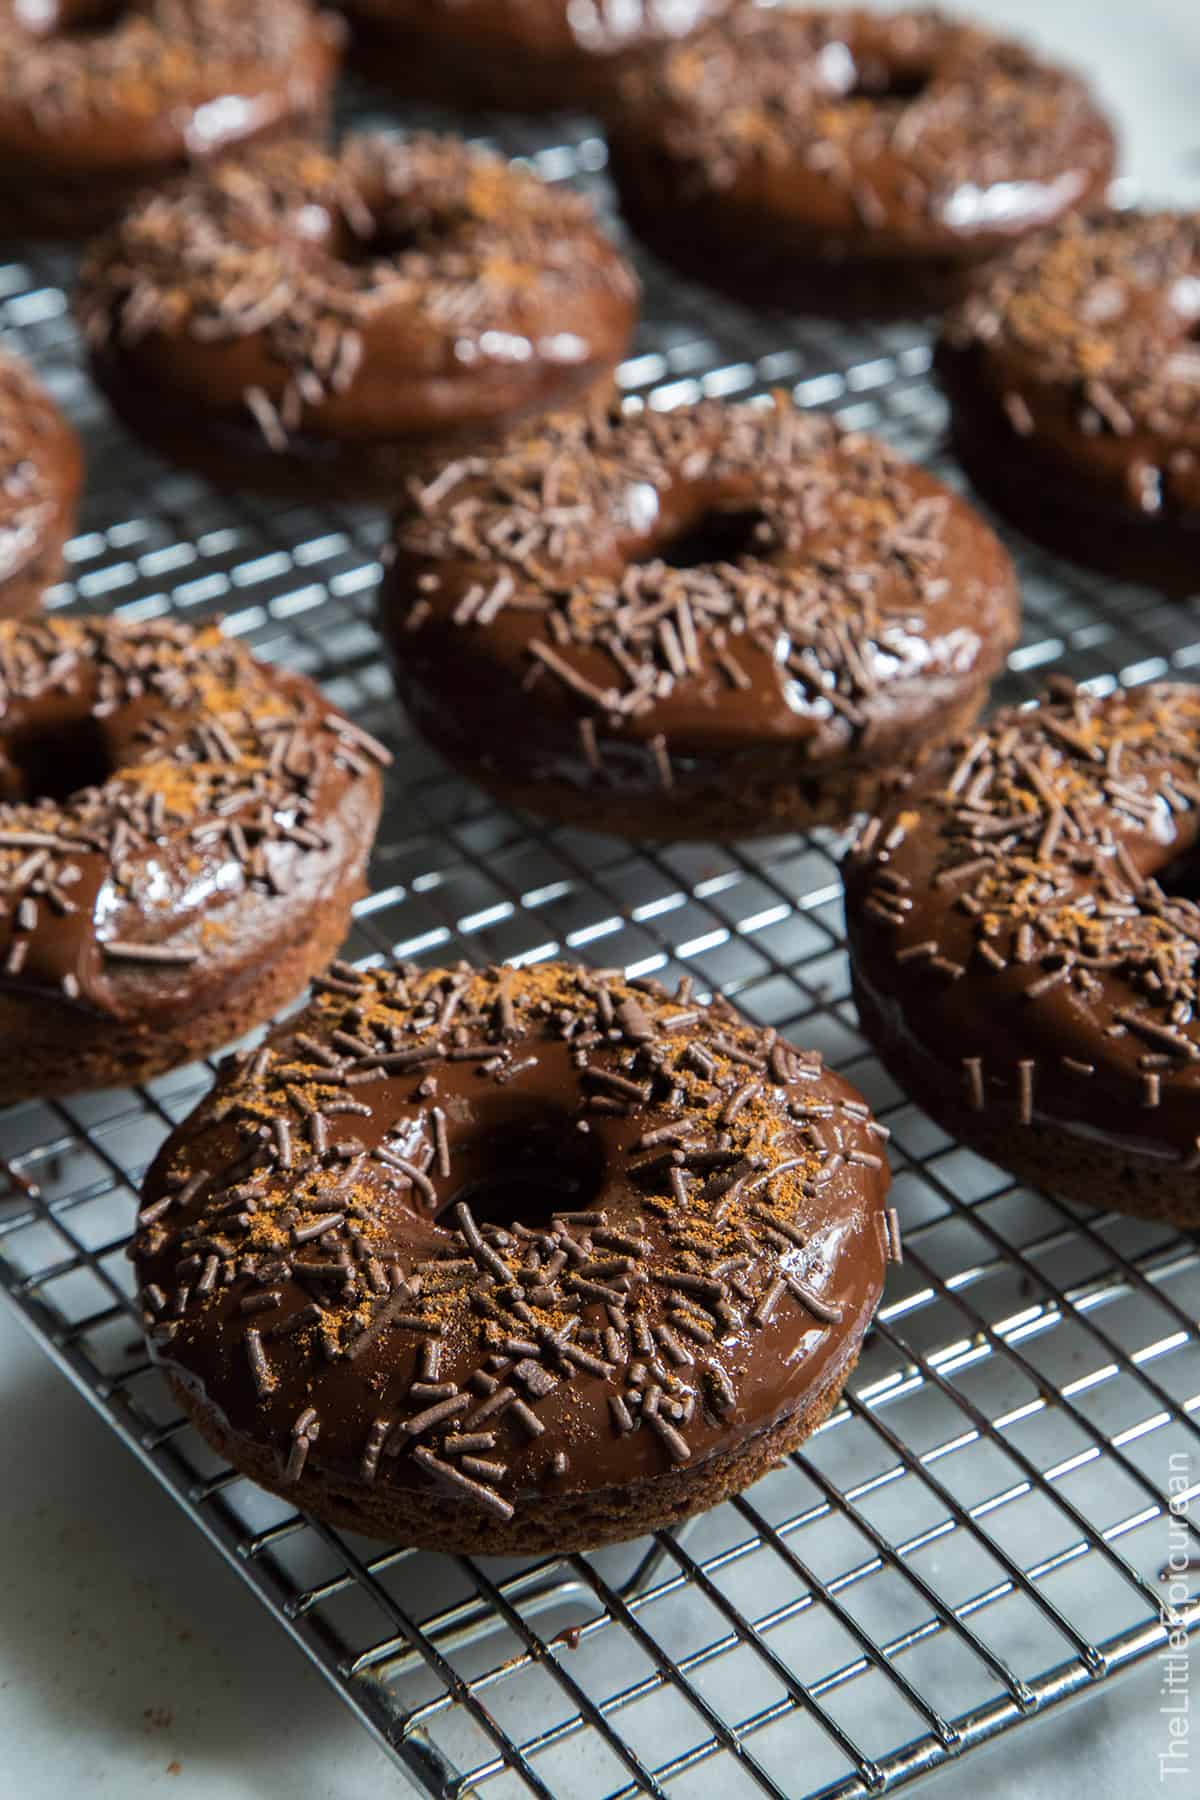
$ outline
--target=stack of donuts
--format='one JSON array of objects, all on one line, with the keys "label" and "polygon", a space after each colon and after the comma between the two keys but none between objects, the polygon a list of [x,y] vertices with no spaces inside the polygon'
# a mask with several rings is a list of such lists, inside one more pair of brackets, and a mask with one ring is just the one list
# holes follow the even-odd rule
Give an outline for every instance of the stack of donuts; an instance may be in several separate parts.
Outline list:
[{"label": "stack of donuts", "polygon": [[[146,449],[226,488],[389,509],[377,619],[399,697],[422,737],[502,805],[647,843],[856,828],[845,877],[860,1022],[896,1081],[967,1145],[1059,1193],[1193,1226],[1200,1151],[1200,694],[1178,683],[1096,695],[1057,679],[1040,705],[979,720],[1020,632],[1020,585],[1002,536],[963,495],[879,440],[779,394],[658,411],[619,400],[641,294],[631,262],[585,195],[459,137],[406,128],[408,103],[597,117],[627,234],[722,306],[837,318],[932,316],[954,451],[981,494],[1032,538],[1175,595],[1200,587],[1200,227],[1195,216],[1113,210],[1114,132],[1085,81],[1008,38],[936,12],[764,8],[743,0],[347,0],[336,18],[301,0],[0,0],[0,232],[80,245],[74,308],[94,383]],[[31,370],[0,356],[0,1104],[149,1079],[267,1025],[168,1139],[147,1176],[133,1249],[147,1337],[180,1402],[222,1457],[333,1523],[440,1549],[505,1553],[579,1548],[669,1525],[743,1487],[807,1438],[838,1403],[901,1245],[881,1126],[850,1083],[719,995],[590,967],[359,966],[338,959],[386,796],[389,751],[303,677],[262,663],[217,626],[64,612],[60,580],[84,473],[79,440]],[[331,102],[344,54],[396,109],[395,130],[329,136]]]}]

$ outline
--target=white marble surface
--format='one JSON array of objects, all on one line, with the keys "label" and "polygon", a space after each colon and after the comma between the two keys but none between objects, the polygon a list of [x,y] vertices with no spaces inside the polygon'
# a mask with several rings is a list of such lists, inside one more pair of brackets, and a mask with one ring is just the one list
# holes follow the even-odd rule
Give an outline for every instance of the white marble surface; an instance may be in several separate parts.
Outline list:
[{"label": "white marble surface", "polygon": [[[406,1791],[406,1784],[219,1558],[5,1314],[0,1316],[0,1800],[58,1800],[67,1793],[135,1800],[194,1793],[201,1800],[361,1800]],[[1126,168],[1140,190],[1153,196],[1200,199],[1200,5],[1197,0],[994,0],[973,9],[1087,65],[1122,125]],[[935,1777],[921,1792],[997,1800],[1019,1792],[1024,1800],[1140,1800],[1157,1792],[1156,1672],[1152,1666]],[[704,1792],[696,1776],[688,1796]]]},{"label": "white marble surface", "polygon": [[3,1800],[60,1800],[67,1794],[129,1800],[194,1795],[206,1800],[366,1800],[409,1791],[402,1778],[213,1549],[8,1315],[0,1310],[0,1791]]}]

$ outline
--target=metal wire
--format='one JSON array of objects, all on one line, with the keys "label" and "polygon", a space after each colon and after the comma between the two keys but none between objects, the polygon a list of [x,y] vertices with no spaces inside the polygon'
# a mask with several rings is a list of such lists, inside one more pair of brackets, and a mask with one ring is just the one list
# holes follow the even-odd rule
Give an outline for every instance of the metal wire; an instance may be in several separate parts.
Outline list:
[{"label": "metal wire", "polygon": [[[69,262],[43,254],[0,268],[0,331],[35,362],[85,434],[93,477],[54,608],[104,608],[130,618],[214,611],[261,654],[310,673],[398,754],[369,897],[357,908],[349,955],[535,961],[561,952],[721,990],[850,1074],[891,1127],[907,1251],[843,1405],[801,1455],[684,1531],[598,1554],[520,1563],[431,1557],[342,1535],[298,1515],[215,1462],[144,1356],[124,1253],[139,1179],[164,1134],[206,1087],[207,1069],[183,1070],[144,1089],[10,1109],[0,1123],[0,1285],[44,1348],[240,1573],[419,1788],[430,1794],[621,1800],[686,1792],[854,1797],[891,1790],[1154,1654],[1178,1616],[1162,1603],[1169,1514],[1200,1492],[1200,1258],[1167,1228],[1030,1194],[949,1140],[896,1091],[860,1038],[849,996],[834,836],[648,850],[499,812],[410,737],[392,702],[370,615],[382,521],[365,513],[226,498],[156,461],[109,422],[82,374],[65,294]],[[646,263],[646,325],[621,380],[633,403],[665,408],[700,395],[750,396],[780,385],[947,473],[926,333],[909,327],[863,330],[752,315],[679,286]],[[1002,687],[1008,699],[1030,695],[1051,665],[1103,689],[1191,669],[1200,661],[1197,610],[1082,574],[1016,542],[1027,597],[1024,635]],[[583,126],[553,136],[507,124],[496,136],[551,179],[576,179],[605,199],[603,142]],[[1195,1595],[1177,1613],[1185,1628],[1200,1621]]]}]

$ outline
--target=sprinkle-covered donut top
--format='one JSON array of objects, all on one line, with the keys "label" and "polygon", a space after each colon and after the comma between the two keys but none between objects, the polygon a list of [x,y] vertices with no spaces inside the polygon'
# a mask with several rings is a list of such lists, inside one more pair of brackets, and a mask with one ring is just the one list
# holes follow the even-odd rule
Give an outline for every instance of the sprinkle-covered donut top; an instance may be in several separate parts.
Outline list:
[{"label": "sprinkle-covered donut top", "polygon": [[454,421],[443,382],[482,371],[545,362],[568,371],[590,361],[597,338],[625,340],[636,301],[636,281],[597,225],[588,200],[456,139],[362,135],[347,138],[338,156],[292,144],[266,147],[143,201],[97,246],[83,269],[79,301],[82,325],[93,348],[121,351],[155,338],[188,344],[188,356],[202,371],[208,404],[246,399],[272,445],[315,413],[334,431],[352,416],[368,429],[393,430],[417,382],[436,383],[436,405],[424,425]]},{"label": "sprinkle-covered donut top", "polygon": [[1098,699],[1063,682],[1035,709],[1004,712],[916,785],[894,811],[869,823],[847,867],[847,898],[856,980],[900,1025],[907,1042],[951,1069],[973,1108],[999,1108],[1026,1125],[1044,1117],[1168,1160],[1200,1155],[1200,922],[1194,854],[1200,835],[1200,688],[1157,683]]},{"label": "sprinkle-covered donut top", "polygon": [[310,1457],[346,1481],[422,1488],[430,1482],[506,1520],[519,1496],[551,1482],[592,1490],[704,1461],[822,1394],[853,1360],[899,1238],[883,1207],[886,1133],[848,1084],[770,1031],[750,1026],[729,1006],[609,972],[549,964],[529,969],[369,969],[334,964],[309,1011],[228,1068],[213,1094],[167,1144],[148,1181],[135,1252],[152,1345],[167,1367],[214,1406],[233,1432],[275,1446],[279,1481],[296,1480]]},{"label": "sprinkle-covered donut top", "polygon": [[935,237],[1009,232],[1058,215],[1108,174],[1112,158],[1112,136],[1081,79],[1039,60],[1020,45],[927,9],[883,15],[858,10],[764,11],[748,7],[631,72],[623,82],[631,135],[645,129],[703,188],[728,189],[752,169],[786,168],[796,176],[790,204],[817,225],[832,225],[841,215],[859,231],[885,232],[902,222],[911,234],[922,219]]},{"label": "sprinkle-covered donut top", "polygon": [[114,1015],[170,1004],[272,939],[296,910],[319,904],[374,823],[382,749],[332,709],[306,679],[268,668],[214,627],[64,619],[0,622],[0,990],[39,991]]},{"label": "sprinkle-covered donut top", "polygon": [[46,4],[0,0],[0,126],[19,149],[18,131],[34,132],[40,158],[52,163],[82,147],[94,162],[119,164],[135,147],[128,133],[155,132],[161,155],[175,139],[193,156],[258,131],[290,111],[271,90],[273,86],[311,104],[311,88],[332,57],[338,34],[332,19],[319,19],[306,0],[48,0]]},{"label": "sprinkle-covered donut top", "polygon": [[1200,512],[1200,217],[1194,214],[1102,210],[1071,217],[1052,232],[1035,235],[997,265],[974,295],[945,320],[943,353],[968,357],[980,405],[1002,406],[1016,436],[1056,443],[1064,454],[1084,445],[1088,464],[1109,471],[1127,503],[1151,517],[1164,509]]},{"label": "sprinkle-covered donut top", "polygon": [[45,549],[45,534],[63,520],[66,507],[72,502],[82,474],[79,444],[43,387],[21,361],[0,351],[0,611],[4,604],[3,585],[20,577]]},{"label": "sprinkle-covered donut top", "polygon": [[884,445],[778,399],[768,405],[704,403],[674,411],[557,417],[514,438],[495,458],[463,458],[413,486],[411,506],[400,514],[383,604],[404,617],[398,656],[418,655],[427,640],[449,659],[487,656],[505,675],[494,700],[534,687],[534,705],[574,718],[587,754],[597,731],[689,751],[751,735],[806,743],[811,757],[837,756],[926,707],[939,679],[990,675],[1015,632],[1015,584],[1008,558],[991,532],[960,499]]}]

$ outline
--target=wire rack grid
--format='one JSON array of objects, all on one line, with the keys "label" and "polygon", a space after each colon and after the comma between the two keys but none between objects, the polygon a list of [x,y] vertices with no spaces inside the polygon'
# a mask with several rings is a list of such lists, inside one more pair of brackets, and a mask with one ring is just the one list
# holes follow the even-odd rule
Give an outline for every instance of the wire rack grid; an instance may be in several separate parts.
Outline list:
[{"label": "wire rack grid", "polygon": [[[172,1402],[137,1333],[126,1247],[140,1177],[167,1129],[194,1105],[210,1076],[200,1065],[139,1089],[15,1107],[0,1120],[0,1287],[43,1347],[250,1585],[419,1788],[432,1795],[620,1800],[636,1795],[857,1796],[890,1791],[1162,1650],[1170,1628],[1200,1622],[1200,1596],[1169,1608],[1161,1572],[1178,1543],[1196,1549],[1187,1503],[1200,1489],[1200,1264],[1194,1243],[1156,1225],[1030,1193],[954,1143],[905,1100],[868,1053],[849,998],[835,838],[827,833],[739,845],[646,849],[500,812],[413,739],[392,700],[370,613],[383,525],[373,514],[224,497],[152,458],[113,425],[84,379],[68,308],[69,263],[40,253],[0,267],[0,331],[36,363],[85,436],[91,473],[82,522],[50,606],[193,618],[215,610],[262,655],[309,673],[397,753],[369,896],[357,907],[348,955],[533,961],[562,953],[720,990],[851,1075],[890,1127],[906,1249],[842,1407],[814,1439],[753,1489],[677,1532],[594,1555],[507,1562],[426,1556],[337,1533],[291,1511],[218,1463]],[[748,396],[776,387],[874,431],[946,474],[926,332],[759,318],[680,286],[647,263],[645,325],[621,378],[632,403],[665,408],[700,395]],[[1007,698],[1028,697],[1051,665],[1101,687],[1189,670],[1200,658],[1197,611],[1079,574],[1019,543],[1026,625],[1003,685]],[[551,179],[576,179],[607,203],[604,144],[583,122],[554,136],[506,124],[497,138]]]}]

